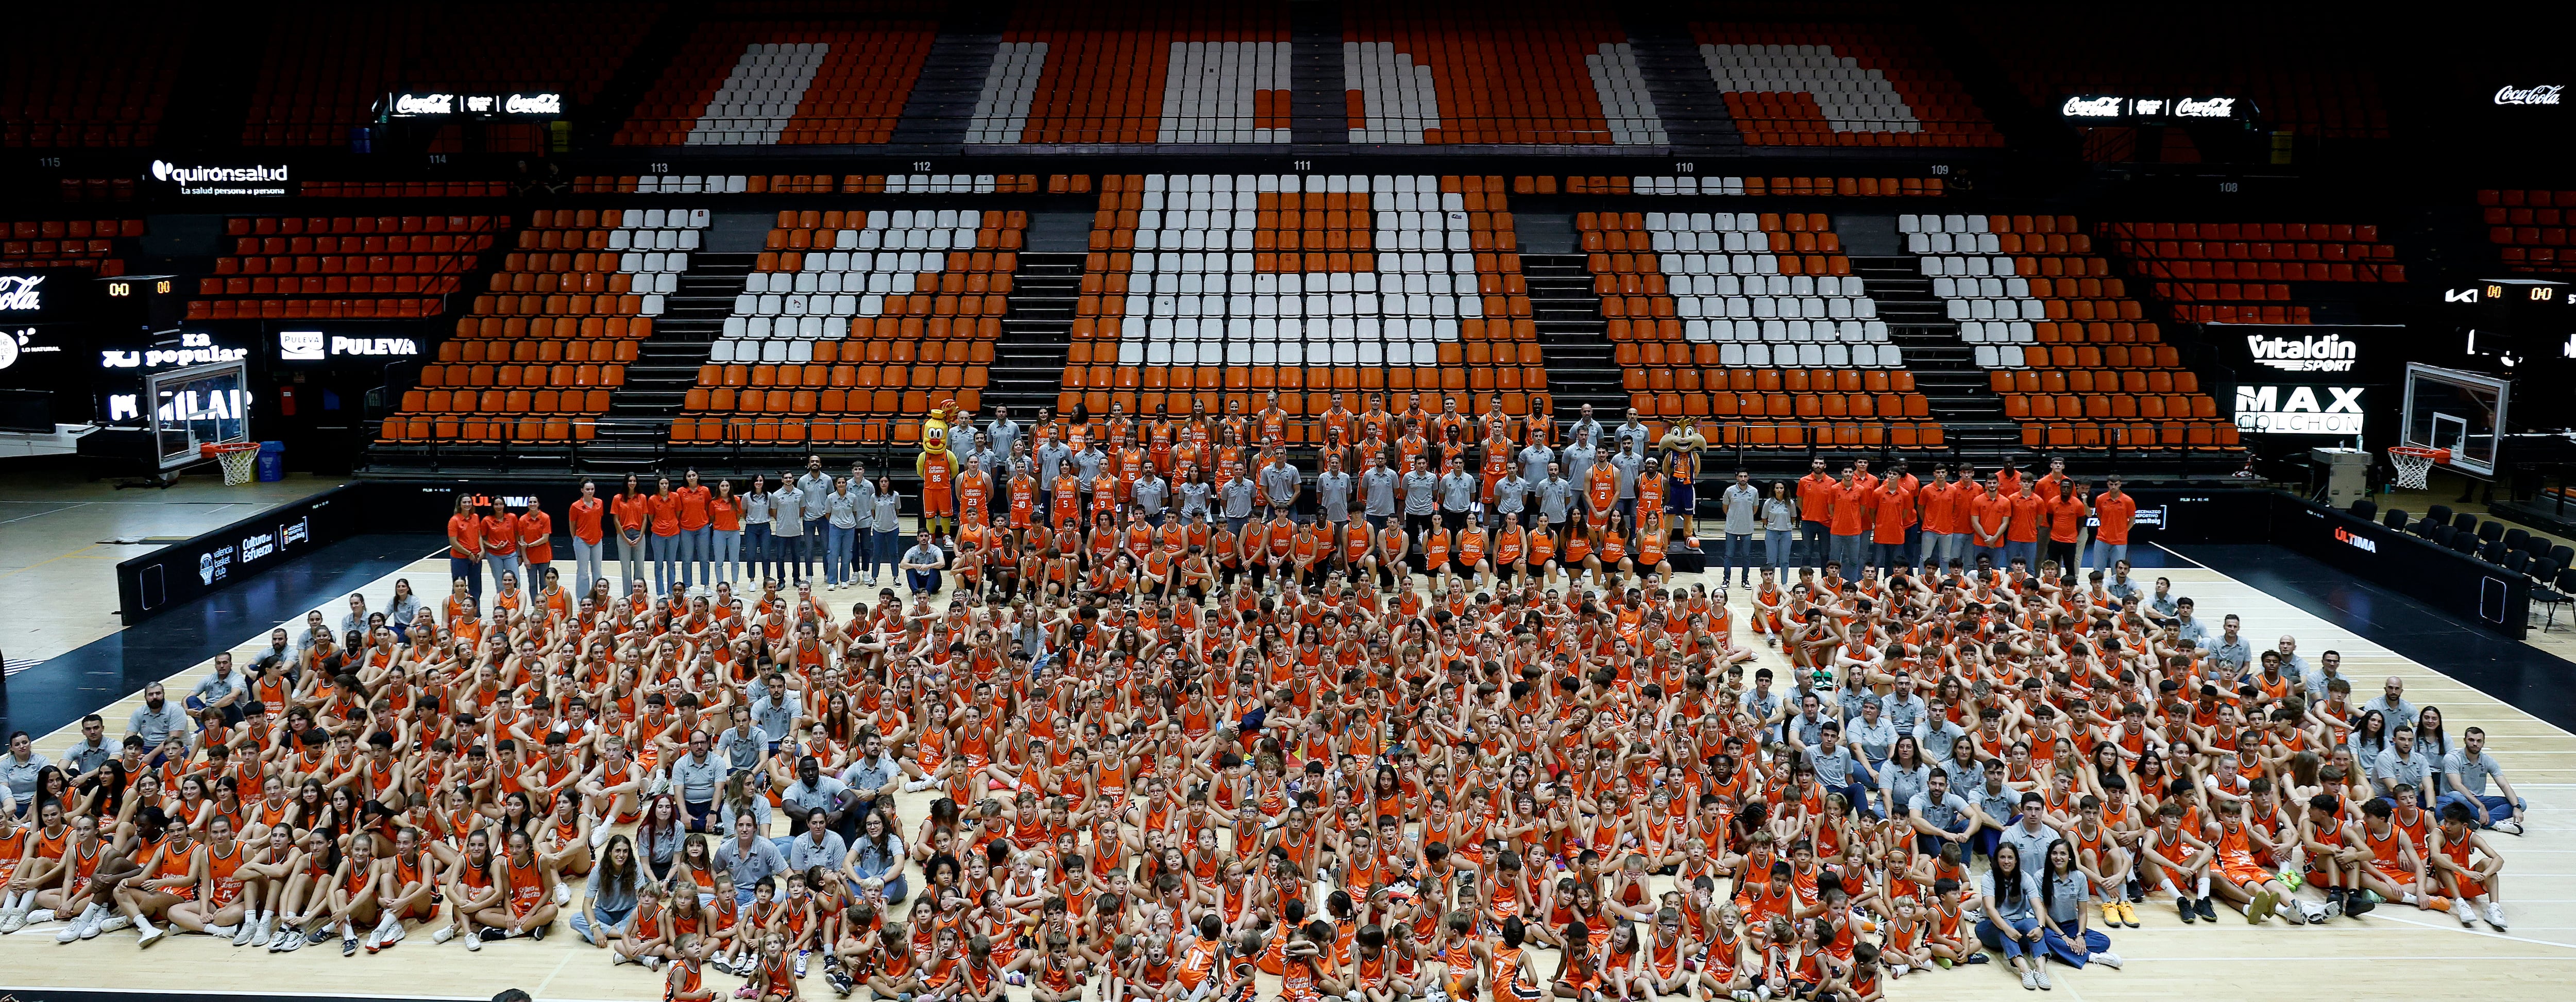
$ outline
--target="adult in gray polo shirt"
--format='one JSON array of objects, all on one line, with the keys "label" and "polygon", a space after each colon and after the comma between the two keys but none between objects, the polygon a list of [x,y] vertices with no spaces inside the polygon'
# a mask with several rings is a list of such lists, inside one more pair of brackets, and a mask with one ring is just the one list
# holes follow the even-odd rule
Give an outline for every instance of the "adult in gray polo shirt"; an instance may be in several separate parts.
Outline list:
[{"label": "adult in gray polo shirt", "polygon": [[724,759],[728,775],[754,771],[769,751],[772,740],[763,729],[755,725],[753,714],[748,706],[737,704],[730,711],[732,725],[715,737],[714,748]]},{"label": "adult in gray polo shirt", "polygon": [[1021,429],[1020,425],[1008,417],[1006,407],[995,406],[993,419],[985,428],[986,437],[997,452],[1005,456],[1011,456],[1018,442]]},{"label": "adult in gray polo shirt", "polygon": [[800,563],[797,577],[801,580],[810,580],[815,573],[806,569],[808,565],[818,566],[828,559],[827,544],[830,521],[830,498],[835,478],[822,471],[822,459],[818,455],[808,457],[807,472],[796,479],[795,486],[801,493],[801,511],[805,518],[804,531],[806,560]]},{"label": "adult in gray polo shirt", "polygon": [[1420,540],[1437,523],[1439,508],[1440,478],[1429,471],[1426,458],[1418,455],[1413,458],[1412,467],[1401,479],[1402,501],[1406,531],[1416,546],[1421,545]]},{"label": "adult in gray polo shirt", "polygon": [[1339,526],[1349,522],[1349,508],[1353,490],[1353,478],[1342,469],[1340,458],[1327,459],[1323,470],[1317,477],[1315,491],[1318,520],[1328,525]]},{"label": "adult in gray polo shirt", "polygon": [[811,755],[800,757],[796,766],[798,779],[780,792],[781,805],[787,809],[792,834],[803,834],[811,812],[822,812],[827,826],[836,830],[847,829],[846,834],[854,834],[856,795],[838,777],[821,774],[819,760]]},{"label": "adult in gray polo shirt", "polygon": [[1495,485],[1494,500],[1487,513],[1487,523],[1499,526],[1504,515],[1525,514],[1527,501],[1531,488],[1530,483],[1521,476],[1519,468],[1511,468]]},{"label": "adult in gray polo shirt", "polygon": [[1517,456],[1522,478],[1529,483],[1535,484],[1546,479],[1550,465],[1555,461],[1554,452],[1546,446],[1534,441],[1519,451]]},{"label": "adult in gray polo shirt", "polygon": [[1615,474],[1616,492],[1616,508],[1623,524],[1634,527],[1636,482],[1646,460],[1640,439],[1623,440],[1623,448],[1609,460]]},{"label": "adult in gray polo shirt", "polygon": [[869,527],[872,549],[866,556],[870,586],[879,585],[878,571],[882,567],[891,571],[901,554],[900,512],[903,498],[889,477],[879,477],[875,486]]},{"label": "adult in gray polo shirt", "polygon": [[10,734],[6,755],[0,755],[0,784],[6,785],[20,818],[32,817],[37,780],[42,771],[49,765],[49,760],[33,749],[31,736],[23,730]]},{"label": "adult in gray polo shirt", "polygon": [[1048,439],[1035,450],[1035,458],[1038,468],[1038,478],[1041,489],[1051,491],[1065,464],[1072,461],[1075,454],[1072,448],[1059,439]]},{"label": "adult in gray polo shirt", "polygon": [[703,729],[691,733],[687,753],[674,758],[668,771],[671,787],[677,791],[684,807],[689,831],[706,831],[707,816],[713,811],[718,793],[730,770],[727,759],[714,754],[712,738]]},{"label": "adult in gray polo shirt", "polygon": [[1938,771],[1931,774],[1925,792],[1915,795],[1908,803],[1908,822],[1917,834],[1919,852],[1936,856],[1942,842],[1958,842],[1964,846],[1977,830],[1980,815],[1967,800],[1949,790],[1947,777]]},{"label": "adult in gray polo shirt", "polygon": [[770,509],[772,513],[771,543],[779,580],[791,586],[805,581],[809,546],[816,537],[806,534],[806,511],[803,492],[782,474],[780,489],[770,492]]},{"label": "adult in gray polo shirt", "polygon": [[1562,526],[1569,520],[1578,496],[1578,489],[1572,481],[1566,478],[1559,463],[1550,462],[1545,469],[1543,478],[1534,484],[1532,489],[1536,500],[1539,521],[1546,527]]},{"label": "adult in gray polo shirt", "polygon": [[1734,482],[1720,493],[1719,504],[1724,515],[1726,539],[1720,581],[1724,584],[1731,575],[1737,577],[1739,584],[1749,586],[1756,576],[1755,569],[1764,562],[1754,552],[1753,535],[1763,501],[1761,491],[1752,485],[1749,471],[1737,470]]},{"label": "adult in gray polo shirt", "polygon": [[1438,482],[1442,524],[1444,529],[1454,532],[1464,528],[1481,486],[1479,479],[1454,460]]},{"label": "adult in gray polo shirt", "polygon": [[1178,481],[1173,490],[1176,499],[1175,514],[1185,522],[1208,515],[1215,485],[1193,476]]},{"label": "adult in gray polo shirt", "polygon": [[1150,524],[1159,527],[1163,524],[1168,490],[1168,486],[1158,473],[1149,466],[1131,489],[1131,499],[1136,509],[1143,514]]},{"label": "adult in gray polo shirt", "polygon": [[2015,822],[2007,825],[2001,831],[1998,842],[2011,845],[2020,850],[2023,859],[2044,859],[2044,851],[2050,843],[2064,839],[2064,835],[2048,823],[2045,817],[2045,797],[2034,790],[2018,794],[2016,809],[2018,816]]},{"label": "adult in gray polo shirt", "polygon": [[1560,461],[1566,479],[1575,485],[1578,495],[1588,483],[1591,470],[1600,458],[1597,446],[1578,425],[1573,442],[1563,449]]},{"label": "adult in gray polo shirt", "polygon": [[880,801],[897,793],[905,780],[899,761],[887,753],[883,736],[870,732],[863,740],[859,754],[840,776],[841,781],[850,788],[857,799],[857,811],[862,814],[874,810]]},{"label": "adult in gray polo shirt", "polygon": [[787,862],[778,844],[760,836],[750,815],[739,815],[727,821],[732,827],[732,836],[717,843],[715,850],[714,867],[730,872],[738,906],[750,906],[758,881],[787,872]]},{"label": "adult in gray polo shirt", "polygon": [[97,714],[90,714],[83,717],[80,723],[81,740],[66,749],[58,758],[63,770],[75,783],[87,777],[115,755],[115,748],[105,740],[103,719]]},{"label": "adult in gray polo shirt", "polygon": [[1274,513],[1295,519],[1298,513],[1298,502],[1302,494],[1303,474],[1282,454],[1274,454],[1269,464],[1261,468],[1260,479],[1264,502]]},{"label": "adult in gray polo shirt", "polygon": [[1228,531],[1239,535],[1245,523],[1251,518],[1257,490],[1252,480],[1239,469],[1235,477],[1221,485],[1219,490]]},{"label": "adult in gray polo shirt", "polygon": [[129,719],[127,735],[141,737],[147,748],[157,750],[170,735],[194,736],[193,722],[182,707],[167,700],[165,687],[157,681],[146,686],[143,694],[144,704],[136,709]]},{"label": "adult in gray polo shirt", "polygon": [[1397,493],[1403,477],[1388,464],[1387,452],[1381,451],[1376,465],[1364,471],[1359,478],[1364,514],[1372,529],[1380,529],[1398,513]]},{"label": "adult in gray polo shirt", "polygon": [[876,484],[865,476],[862,468],[854,463],[848,478],[851,495],[854,501],[855,525],[851,547],[851,571],[849,583],[855,584],[858,571],[872,567],[872,560],[877,542],[875,527],[877,492]]}]

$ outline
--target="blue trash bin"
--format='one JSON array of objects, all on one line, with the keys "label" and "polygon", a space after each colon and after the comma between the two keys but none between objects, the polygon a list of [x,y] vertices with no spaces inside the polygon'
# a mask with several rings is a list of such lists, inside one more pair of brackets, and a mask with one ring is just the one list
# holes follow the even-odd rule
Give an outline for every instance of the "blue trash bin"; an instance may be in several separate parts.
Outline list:
[{"label": "blue trash bin", "polygon": [[259,482],[277,482],[282,480],[284,476],[283,454],[284,446],[283,441],[263,441],[260,445],[256,466],[256,477]]}]

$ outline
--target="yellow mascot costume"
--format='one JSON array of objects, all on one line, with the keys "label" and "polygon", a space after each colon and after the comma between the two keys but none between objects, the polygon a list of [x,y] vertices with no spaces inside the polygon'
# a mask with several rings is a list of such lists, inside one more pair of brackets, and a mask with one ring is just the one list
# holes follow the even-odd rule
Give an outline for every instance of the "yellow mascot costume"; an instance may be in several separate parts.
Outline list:
[{"label": "yellow mascot costume", "polygon": [[925,420],[922,432],[922,450],[916,460],[916,474],[920,477],[922,505],[922,533],[941,537],[953,530],[953,487],[957,474],[956,459],[948,449],[949,405],[944,403],[934,409]]}]

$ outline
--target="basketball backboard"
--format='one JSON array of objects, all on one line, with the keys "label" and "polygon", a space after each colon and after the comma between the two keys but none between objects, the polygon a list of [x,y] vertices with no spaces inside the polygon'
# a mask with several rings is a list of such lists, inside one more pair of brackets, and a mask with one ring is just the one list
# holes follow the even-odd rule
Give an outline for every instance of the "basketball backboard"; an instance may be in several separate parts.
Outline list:
[{"label": "basketball backboard", "polygon": [[155,401],[150,418],[159,469],[166,472],[206,461],[202,445],[249,442],[246,366],[237,360],[145,374],[143,399]]},{"label": "basketball backboard", "polygon": [[2401,444],[2450,450],[2447,467],[2481,477],[2493,477],[2497,465],[2499,436],[2504,430],[2512,385],[2508,381],[2491,376],[2411,362],[2407,366],[2401,428]]}]

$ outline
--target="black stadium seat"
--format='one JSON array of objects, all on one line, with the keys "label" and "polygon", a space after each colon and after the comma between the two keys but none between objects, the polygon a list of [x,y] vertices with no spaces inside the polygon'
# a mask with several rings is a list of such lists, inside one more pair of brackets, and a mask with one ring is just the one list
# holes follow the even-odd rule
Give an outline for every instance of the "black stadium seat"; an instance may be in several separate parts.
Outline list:
[{"label": "black stadium seat", "polygon": [[2446,524],[2450,521],[2453,513],[2449,506],[2437,504],[2430,507],[2427,517],[2429,521]]},{"label": "black stadium seat", "polygon": [[2405,531],[2408,527],[2408,513],[2401,509],[2391,509],[2382,519],[2382,523],[2385,527],[2399,531]]},{"label": "black stadium seat", "polygon": [[2457,534],[2457,530],[2446,524],[2437,524],[2425,535],[2437,545],[2448,547]]},{"label": "black stadium seat", "polygon": [[2460,512],[2451,516],[2450,524],[2456,529],[2466,532],[2475,531],[2478,521],[2474,513]]},{"label": "black stadium seat", "polygon": [[2358,519],[2370,520],[2376,516],[2377,510],[2375,502],[2367,498],[2363,498],[2353,502],[2349,509],[2349,513]]},{"label": "black stadium seat", "polygon": [[2503,541],[2508,550],[2521,550],[2525,548],[2525,542],[2530,538],[2530,534],[2524,529],[2516,527],[2504,530]]},{"label": "black stadium seat", "polygon": [[2472,534],[2455,531],[2447,545],[2453,550],[2460,553],[2474,555],[2477,549],[2477,540]]},{"label": "black stadium seat", "polygon": [[2503,538],[2505,529],[2502,523],[2491,520],[2482,520],[2477,528],[2476,534],[2479,539],[2491,543],[2500,543]]}]

